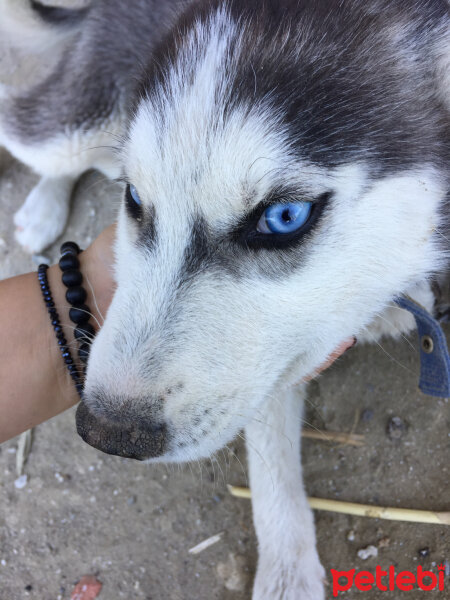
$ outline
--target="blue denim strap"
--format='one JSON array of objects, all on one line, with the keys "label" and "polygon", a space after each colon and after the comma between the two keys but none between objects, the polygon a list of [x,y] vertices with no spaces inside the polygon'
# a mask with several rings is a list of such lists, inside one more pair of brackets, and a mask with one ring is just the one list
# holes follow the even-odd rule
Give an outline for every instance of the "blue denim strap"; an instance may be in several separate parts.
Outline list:
[{"label": "blue denim strap", "polygon": [[450,358],[446,340],[440,324],[428,311],[419,304],[407,296],[403,296],[394,300],[398,306],[412,313],[415,319],[419,336],[420,354],[421,365],[419,387],[422,392],[428,395],[447,398],[450,397]]}]

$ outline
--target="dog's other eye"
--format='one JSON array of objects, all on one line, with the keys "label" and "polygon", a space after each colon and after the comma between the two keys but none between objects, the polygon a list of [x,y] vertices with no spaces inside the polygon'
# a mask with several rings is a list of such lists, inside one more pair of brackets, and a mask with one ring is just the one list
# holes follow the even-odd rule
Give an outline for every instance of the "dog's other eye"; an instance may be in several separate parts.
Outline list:
[{"label": "dog's other eye", "polygon": [[125,196],[127,209],[130,215],[137,220],[141,222],[142,216],[142,206],[140,198],[135,186],[132,184],[127,184]]},{"label": "dog's other eye", "polygon": [[258,232],[265,234],[287,234],[295,232],[303,226],[308,220],[311,214],[312,206],[312,202],[290,202],[288,203],[280,203],[272,205],[265,209],[258,222],[256,228]]}]

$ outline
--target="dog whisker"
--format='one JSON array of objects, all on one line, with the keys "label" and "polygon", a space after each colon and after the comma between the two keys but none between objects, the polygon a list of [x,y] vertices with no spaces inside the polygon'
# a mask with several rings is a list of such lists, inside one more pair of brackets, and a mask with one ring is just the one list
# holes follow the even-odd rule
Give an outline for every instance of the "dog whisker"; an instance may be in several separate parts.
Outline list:
[{"label": "dog whisker", "polygon": [[381,344],[370,331],[367,327],[363,327],[364,331],[370,336],[373,341],[382,351],[387,357],[400,367],[406,371],[414,375],[414,371],[393,357]]},{"label": "dog whisker", "polygon": [[88,284],[93,298],[94,304],[95,307],[102,320],[103,324],[105,320],[105,318],[99,308],[96,297],[94,289],[89,279],[89,277],[86,277],[86,280]]}]

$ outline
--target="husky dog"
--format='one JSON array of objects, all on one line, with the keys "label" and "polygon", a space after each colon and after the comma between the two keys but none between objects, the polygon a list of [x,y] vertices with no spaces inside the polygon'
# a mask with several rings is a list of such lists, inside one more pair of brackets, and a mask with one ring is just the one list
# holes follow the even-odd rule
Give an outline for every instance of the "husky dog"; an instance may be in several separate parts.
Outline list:
[{"label": "husky dog", "polygon": [[[27,44],[34,44],[30,31],[40,27],[36,45],[64,44],[59,64],[46,79],[19,95],[3,89],[0,118],[0,143],[43,177],[16,215],[19,242],[32,251],[40,251],[63,231],[73,182],[90,167],[127,183],[118,221],[116,278],[118,287],[103,326],[92,346],[84,397],[77,414],[77,429],[87,442],[105,452],[150,461],[186,461],[210,455],[245,428],[259,556],[253,599],[322,600],[324,572],[315,547],[314,523],[303,488],[299,453],[303,387],[294,385],[318,367],[341,341],[353,335],[369,339],[395,329],[404,333],[413,327],[412,317],[392,305],[393,298],[406,292],[431,310],[430,276],[444,268],[448,256],[444,233],[448,175],[448,111],[450,107],[449,6],[446,0],[217,0],[186,3],[152,0],[99,0],[80,12],[16,0],[0,0],[2,22],[22,28]],[[113,138],[118,152],[110,151]]]}]

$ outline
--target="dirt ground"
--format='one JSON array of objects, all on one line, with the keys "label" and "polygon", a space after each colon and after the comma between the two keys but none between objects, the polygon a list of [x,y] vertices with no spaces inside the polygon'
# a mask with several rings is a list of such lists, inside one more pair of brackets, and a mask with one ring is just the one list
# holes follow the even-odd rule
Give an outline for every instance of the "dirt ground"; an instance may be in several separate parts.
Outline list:
[{"label": "dirt ground", "polygon": [[[43,600],[69,599],[75,582],[84,574],[95,574],[104,584],[99,600],[139,599],[152,600],[241,600],[249,598],[256,561],[256,546],[249,501],[230,497],[225,484],[246,485],[245,451],[241,441],[200,465],[155,467],[101,454],[88,446],[76,435],[73,411],[69,411],[36,428],[32,450],[25,468],[27,483],[21,490],[15,486],[17,438],[0,446],[0,600],[36,599]],[[362,448],[305,439],[303,459],[307,489],[312,496],[372,504],[450,512],[450,401],[424,397],[417,389],[419,365],[415,338],[399,342],[387,341],[381,346],[357,346],[310,386],[306,418],[308,427],[363,434],[366,442]],[[376,565],[414,572],[418,565],[436,571],[441,562],[447,566],[446,591],[432,593],[432,598],[450,598],[450,527],[412,524],[315,512],[319,552],[331,583],[330,569],[374,570]],[[4,153],[0,154],[0,278],[36,269],[36,264],[14,242],[12,216],[37,180],[29,170]],[[73,239],[85,246],[111,221],[120,198],[118,189],[96,173],[88,173],[77,184],[70,221],[62,239]],[[349,600],[417,599],[427,595],[422,592],[351,591],[341,595]],[[188,553],[190,547],[222,531],[221,541],[195,556]],[[379,555],[363,560],[357,552],[373,544]],[[55,261],[60,241],[44,254]]]}]

